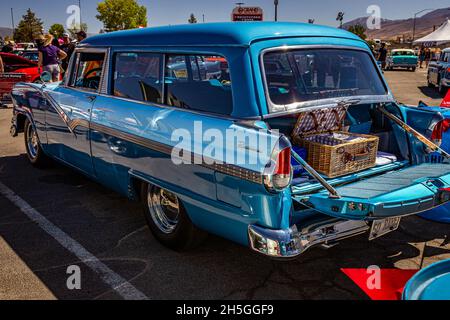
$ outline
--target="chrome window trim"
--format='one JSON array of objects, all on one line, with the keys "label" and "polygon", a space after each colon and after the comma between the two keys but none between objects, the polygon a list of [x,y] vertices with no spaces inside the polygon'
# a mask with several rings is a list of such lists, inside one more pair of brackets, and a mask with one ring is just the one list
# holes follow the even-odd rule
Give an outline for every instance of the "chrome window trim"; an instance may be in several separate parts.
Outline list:
[{"label": "chrome window trim", "polygon": [[[108,87],[108,83],[109,69],[109,62],[110,48],[93,48],[87,47],[83,48],[77,47],[74,52],[76,62],[71,68],[71,73],[70,77],[69,84],[63,86],[75,90],[88,93],[98,93],[107,93]],[[74,82],[78,75],[78,68],[80,60],[80,53],[105,53],[105,58],[103,62],[102,69],[102,73],[99,88],[96,90],[82,87],[78,87],[74,86]],[[103,88],[104,83],[106,80],[106,89]],[[76,68],[72,71],[72,68]]]},{"label": "chrome window trim", "polygon": [[[124,48],[120,48],[109,51],[111,56],[117,53],[143,53],[160,54],[163,56],[162,63],[163,61],[162,70],[162,99],[163,103],[157,103],[149,102],[116,96],[111,92],[101,93],[98,95],[131,102],[174,110],[180,110],[200,115],[222,119],[226,119],[234,121],[249,120],[261,120],[261,116],[258,115],[253,117],[241,118],[236,118],[229,115],[189,109],[185,109],[166,104],[166,98],[167,90],[165,81],[166,75],[165,73],[166,69],[167,55],[180,55],[189,56],[193,55],[204,56],[210,56],[215,55],[224,58],[228,63],[228,60],[225,55],[217,52],[203,53],[205,52],[198,53],[198,51],[187,53],[184,51],[179,51],[169,52],[162,50],[161,52],[144,50],[132,50]],[[232,86],[231,90],[232,100],[232,109],[234,110],[235,103],[234,102],[234,91]],[[111,68],[115,69],[115,60],[113,56],[111,60]],[[112,76],[114,76],[114,72],[112,72]],[[110,81],[111,85],[114,82]],[[232,79],[230,83],[233,83]],[[231,78],[231,71],[230,76]]]},{"label": "chrome window trim", "polygon": [[[261,116],[247,117],[240,118],[212,113],[208,113],[203,111],[184,109],[172,106],[154,103],[151,103],[143,101],[135,100],[123,97],[114,96],[109,94],[102,94],[100,93],[96,96],[106,97],[106,98],[122,100],[128,102],[137,103],[142,105],[151,106],[163,109],[175,110],[184,112],[188,112],[193,114],[200,115],[213,118],[226,120],[238,122],[238,121],[253,120],[261,120]],[[77,88],[70,88],[76,90],[76,89]]]},{"label": "chrome window trim", "polygon": [[[259,55],[259,65],[263,82],[264,92],[268,114],[263,116],[264,119],[276,116],[291,114],[306,111],[308,111],[326,106],[336,105],[335,100],[340,98],[333,98],[309,101],[294,103],[289,106],[293,107],[288,108],[288,105],[279,105],[273,103],[269,94],[265,67],[264,64],[264,57],[267,52],[294,50],[298,49],[302,50],[315,49],[336,49],[354,51],[361,51],[368,54],[386,91],[385,95],[354,96],[342,97],[342,99],[359,99],[367,103],[370,97],[374,102],[396,102],[379,68],[373,55],[368,52],[368,50],[360,47],[336,45],[286,45],[281,46],[268,48],[262,50]],[[279,111],[273,111],[277,109]]]}]

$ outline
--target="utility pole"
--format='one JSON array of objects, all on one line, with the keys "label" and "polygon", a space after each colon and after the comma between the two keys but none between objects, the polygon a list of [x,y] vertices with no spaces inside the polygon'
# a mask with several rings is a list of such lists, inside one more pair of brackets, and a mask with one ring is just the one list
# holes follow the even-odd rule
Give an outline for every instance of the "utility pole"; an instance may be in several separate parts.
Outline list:
[{"label": "utility pole", "polygon": [[13,12],[13,8],[11,8],[11,19],[13,32],[13,36],[12,37],[14,41],[15,28],[14,17]]},{"label": "utility pole", "polygon": [[275,16],[274,20],[277,21],[278,21],[278,10],[279,0],[274,0],[275,12]]},{"label": "utility pole", "polygon": [[204,24],[205,22],[205,14],[202,14],[202,20]]},{"label": "utility pole", "polygon": [[80,24],[79,29],[80,29],[79,31],[83,30],[82,29],[82,21],[81,6],[81,0],[78,0],[78,4],[80,12]]}]

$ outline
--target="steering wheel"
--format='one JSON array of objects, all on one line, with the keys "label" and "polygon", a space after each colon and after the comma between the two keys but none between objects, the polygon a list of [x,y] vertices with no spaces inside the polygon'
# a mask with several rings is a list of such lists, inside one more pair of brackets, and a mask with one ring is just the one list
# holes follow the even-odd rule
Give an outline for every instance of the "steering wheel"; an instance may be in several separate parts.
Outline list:
[{"label": "steering wheel", "polygon": [[90,75],[96,72],[102,71],[102,68],[96,68],[89,71],[84,75],[83,82],[83,86],[88,88],[95,89],[95,90],[99,88],[100,76],[95,76],[91,78],[93,79],[89,79],[89,75]]}]

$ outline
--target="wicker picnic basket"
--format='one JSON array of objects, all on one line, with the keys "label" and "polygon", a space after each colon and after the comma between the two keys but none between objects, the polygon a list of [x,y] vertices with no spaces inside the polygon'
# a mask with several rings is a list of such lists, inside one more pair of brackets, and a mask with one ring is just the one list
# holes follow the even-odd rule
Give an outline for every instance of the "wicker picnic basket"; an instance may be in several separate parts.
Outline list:
[{"label": "wicker picnic basket", "polygon": [[367,169],[375,166],[379,142],[379,138],[371,135],[358,134],[346,132],[342,130],[347,111],[346,107],[340,107],[336,108],[328,108],[305,112],[300,114],[292,134],[293,143],[306,149],[307,151],[307,162],[318,172],[330,178],[333,178]]}]

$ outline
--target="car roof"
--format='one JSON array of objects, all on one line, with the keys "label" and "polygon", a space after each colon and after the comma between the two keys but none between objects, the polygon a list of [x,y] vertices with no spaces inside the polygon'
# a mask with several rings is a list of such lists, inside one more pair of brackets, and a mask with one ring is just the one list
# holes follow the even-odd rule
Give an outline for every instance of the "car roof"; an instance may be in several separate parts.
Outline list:
[{"label": "car roof", "polygon": [[359,37],[345,30],[331,27],[302,23],[278,22],[228,22],[226,23],[206,23],[145,28],[121,31],[97,35],[86,39],[80,44],[83,46],[126,46],[133,45],[140,46],[158,46],[162,45],[167,46],[181,46],[185,45],[212,46],[224,45],[229,46],[247,46],[254,42],[262,40],[271,39],[297,37],[330,37],[345,38],[355,40],[362,41]]}]

